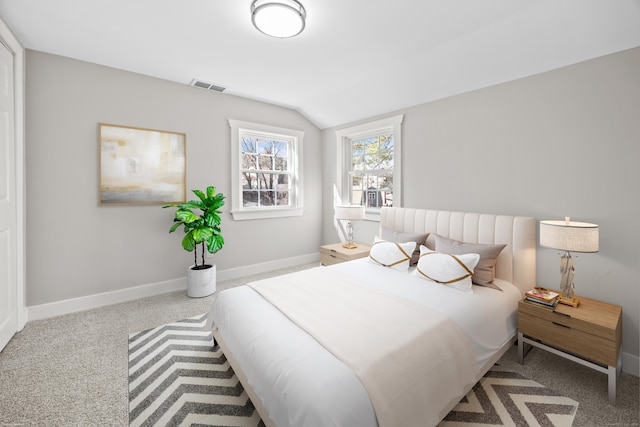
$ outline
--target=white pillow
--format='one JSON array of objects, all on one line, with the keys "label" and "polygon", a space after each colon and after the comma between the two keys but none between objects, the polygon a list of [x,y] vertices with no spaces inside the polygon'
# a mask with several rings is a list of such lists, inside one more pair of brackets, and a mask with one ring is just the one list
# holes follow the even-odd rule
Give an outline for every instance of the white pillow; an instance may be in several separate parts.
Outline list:
[{"label": "white pillow", "polygon": [[402,271],[407,271],[409,267],[412,254],[415,248],[416,244],[415,242],[398,243],[385,241],[376,236],[375,238],[369,254],[369,259],[374,262],[383,266]]},{"label": "white pillow", "polygon": [[422,245],[419,250],[421,254],[414,274],[418,276],[452,288],[466,292],[472,292],[472,278],[473,272],[480,259],[480,255],[472,253],[457,255],[435,252]]}]

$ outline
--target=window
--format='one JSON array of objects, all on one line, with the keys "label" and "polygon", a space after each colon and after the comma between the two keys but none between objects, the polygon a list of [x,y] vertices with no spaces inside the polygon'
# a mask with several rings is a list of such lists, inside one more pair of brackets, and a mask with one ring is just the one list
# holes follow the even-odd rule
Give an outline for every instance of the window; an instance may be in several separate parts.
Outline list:
[{"label": "window", "polygon": [[382,206],[401,206],[400,159],[402,114],[401,115],[337,131],[338,155],[338,185],[341,190],[342,204],[364,205],[368,213],[377,213]]},{"label": "window", "polygon": [[232,205],[232,214],[235,220],[296,216],[302,214],[302,181],[299,166],[301,157],[304,132],[229,119],[232,133],[232,186],[233,190]]}]

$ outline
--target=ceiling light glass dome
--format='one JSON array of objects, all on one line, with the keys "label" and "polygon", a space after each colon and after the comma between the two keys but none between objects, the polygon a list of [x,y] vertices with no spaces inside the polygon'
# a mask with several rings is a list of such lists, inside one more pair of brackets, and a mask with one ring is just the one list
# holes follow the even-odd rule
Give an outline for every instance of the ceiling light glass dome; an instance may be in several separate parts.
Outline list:
[{"label": "ceiling light glass dome", "polygon": [[251,6],[252,20],[253,25],[261,32],[270,36],[280,38],[287,38],[295,36],[301,33],[305,27],[306,12],[303,6],[296,0],[254,0]]}]

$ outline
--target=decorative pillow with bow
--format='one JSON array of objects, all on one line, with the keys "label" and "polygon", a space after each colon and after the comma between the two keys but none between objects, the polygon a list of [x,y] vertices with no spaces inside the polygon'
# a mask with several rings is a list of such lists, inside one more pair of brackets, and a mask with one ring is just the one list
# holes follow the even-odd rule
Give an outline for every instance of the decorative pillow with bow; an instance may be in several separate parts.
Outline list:
[{"label": "decorative pillow with bow", "polygon": [[421,254],[414,274],[422,278],[465,292],[472,292],[472,278],[474,270],[480,259],[480,255],[472,253],[457,255],[433,251],[422,245],[419,250]]},{"label": "decorative pillow with bow", "polygon": [[376,236],[375,238],[369,254],[369,259],[374,262],[380,265],[402,271],[407,271],[410,265],[411,257],[416,245],[415,242],[396,243],[383,240]]}]

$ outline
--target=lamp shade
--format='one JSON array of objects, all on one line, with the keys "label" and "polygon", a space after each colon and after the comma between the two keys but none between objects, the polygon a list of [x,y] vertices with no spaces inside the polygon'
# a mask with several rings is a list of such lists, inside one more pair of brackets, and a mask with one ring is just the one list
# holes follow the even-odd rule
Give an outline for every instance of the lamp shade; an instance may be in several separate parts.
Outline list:
[{"label": "lamp shade", "polygon": [[360,220],[365,219],[365,210],[364,206],[358,205],[348,205],[346,206],[335,206],[335,218],[341,220]]},{"label": "lamp shade", "polygon": [[563,221],[544,220],[540,222],[540,245],[551,248],[572,252],[598,252],[599,248],[599,226],[595,224],[580,222],[572,222],[568,217]]},{"label": "lamp shade", "polygon": [[287,38],[295,36],[301,33],[305,27],[306,11],[304,7],[296,0],[254,0],[251,7],[252,19],[253,25],[261,32],[272,37]]}]

